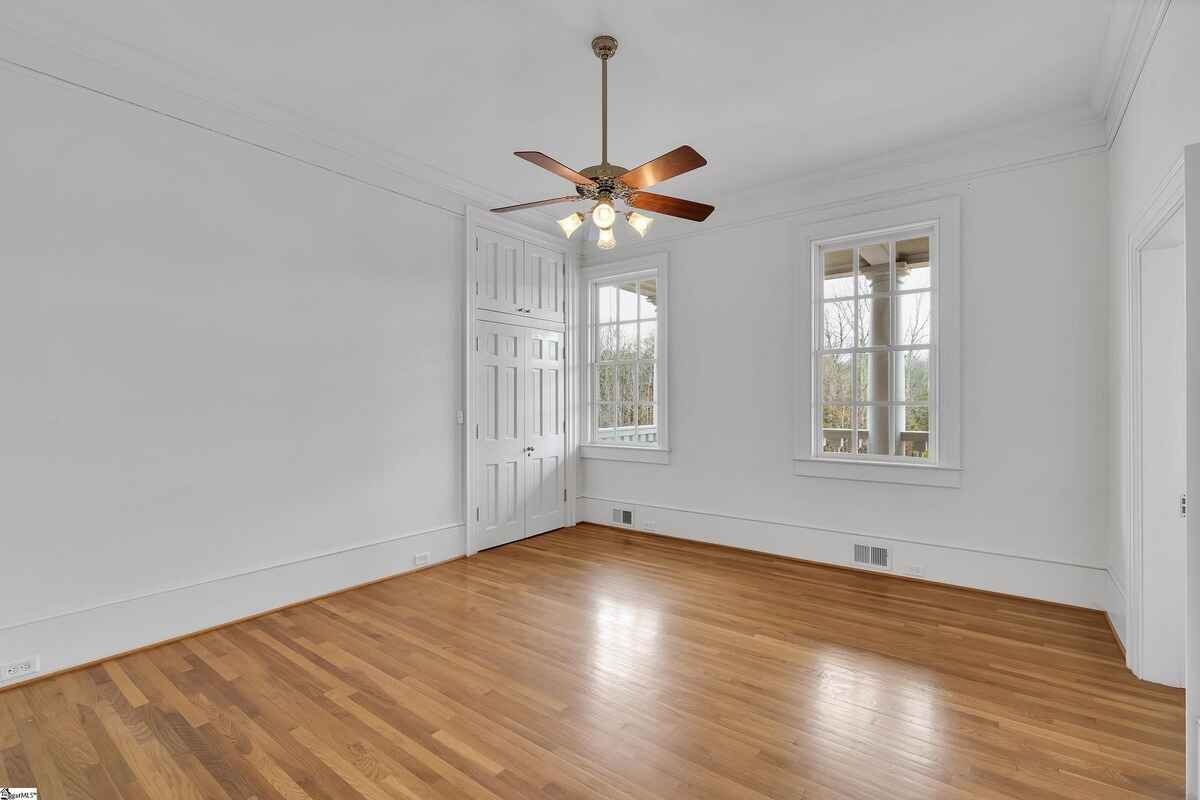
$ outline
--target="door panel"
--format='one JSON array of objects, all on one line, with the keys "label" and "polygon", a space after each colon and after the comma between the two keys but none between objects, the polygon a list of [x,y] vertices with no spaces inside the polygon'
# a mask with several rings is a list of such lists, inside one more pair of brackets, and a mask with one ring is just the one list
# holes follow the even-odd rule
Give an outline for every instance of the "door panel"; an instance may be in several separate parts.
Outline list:
[{"label": "door panel", "polygon": [[[1185,149],[1185,222],[1186,284],[1187,418],[1195,422],[1200,422],[1200,212],[1200,144],[1193,144]],[[1195,504],[1200,495],[1200,424],[1187,426],[1187,491],[1192,504],[1187,520],[1187,610],[1185,615],[1187,627],[1186,719],[1190,721],[1200,717],[1200,514],[1195,511]],[[1200,785],[1200,765],[1197,757],[1200,753],[1197,738],[1200,726],[1188,723],[1187,728],[1187,796],[1195,797]]]},{"label": "door panel", "polygon": [[526,294],[523,301],[533,317],[561,322],[564,318],[565,288],[564,259],[562,254],[526,243],[525,248],[525,278]]},{"label": "door panel", "polygon": [[1141,253],[1142,415],[1142,523],[1143,619],[1154,623],[1143,626],[1141,678],[1182,688],[1185,676],[1186,520],[1179,512],[1180,497],[1186,490],[1187,478],[1186,445],[1186,376],[1179,366],[1186,362],[1186,271],[1184,247],[1180,241],[1155,242]]},{"label": "door panel", "polygon": [[528,332],[517,326],[480,322],[476,324],[477,381],[476,417],[478,421],[478,519],[477,532],[479,548],[491,547],[521,538],[525,535],[525,401],[525,388],[522,375]]},{"label": "door panel", "polygon": [[554,331],[531,330],[526,371],[527,404],[526,513],[527,536],[561,527],[564,523],[564,467],[565,447],[564,424],[565,417],[563,351],[563,333]]},{"label": "door panel", "polygon": [[475,272],[475,307],[518,314],[518,309],[525,307],[525,273],[524,244],[520,240],[480,228],[476,233]]}]

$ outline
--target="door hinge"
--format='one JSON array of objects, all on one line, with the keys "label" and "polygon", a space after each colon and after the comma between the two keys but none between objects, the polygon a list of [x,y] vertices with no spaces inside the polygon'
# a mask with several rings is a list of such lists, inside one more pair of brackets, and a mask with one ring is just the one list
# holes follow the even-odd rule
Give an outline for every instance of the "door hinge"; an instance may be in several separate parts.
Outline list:
[{"label": "door hinge", "polygon": [[480,517],[480,512],[479,507],[477,507],[475,517],[477,522],[479,521]]},{"label": "door hinge", "polygon": [[477,336],[476,335],[474,344],[474,348],[477,352],[479,349],[479,337]]},{"label": "door hinge", "polygon": [[563,420],[562,427],[562,432],[564,435],[567,431],[567,424],[565,420]]},{"label": "door hinge", "polygon": [[1185,493],[1180,495],[1179,509],[1179,513],[1180,517],[1186,518],[1187,514],[1187,494]]},{"label": "door hinge", "polygon": [[563,502],[565,503],[567,500],[567,491],[564,487],[563,492]]},{"label": "door hinge", "polygon": [[478,236],[476,237],[475,238],[475,249],[477,253],[479,250],[479,240]]},{"label": "door hinge", "polygon": [[478,439],[479,437],[479,425],[480,424],[476,423],[475,428],[475,438]]}]

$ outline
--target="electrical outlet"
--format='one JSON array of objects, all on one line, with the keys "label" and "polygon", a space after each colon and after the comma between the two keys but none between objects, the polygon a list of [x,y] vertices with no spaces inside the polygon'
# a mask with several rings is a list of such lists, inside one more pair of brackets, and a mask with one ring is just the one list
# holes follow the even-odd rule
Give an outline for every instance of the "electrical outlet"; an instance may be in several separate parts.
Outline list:
[{"label": "electrical outlet", "polygon": [[905,573],[911,576],[922,576],[924,573],[924,568],[920,565],[907,565],[904,570]]},{"label": "electrical outlet", "polygon": [[35,655],[23,659],[3,664],[0,664],[0,682],[5,682],[19,680],[32,676],[40,671],[40,658]]},{"label": "electrical outlet", "polygon": [[456,419],[458,424],[464,424],[465,420],[465,414],[463,410],[457,411]]},{"label": "electrical outlet", "polygon": [[414,556],[414,565],[418,566],[427,565],[430,559],[430,553],[426,552],[419,553]]}]

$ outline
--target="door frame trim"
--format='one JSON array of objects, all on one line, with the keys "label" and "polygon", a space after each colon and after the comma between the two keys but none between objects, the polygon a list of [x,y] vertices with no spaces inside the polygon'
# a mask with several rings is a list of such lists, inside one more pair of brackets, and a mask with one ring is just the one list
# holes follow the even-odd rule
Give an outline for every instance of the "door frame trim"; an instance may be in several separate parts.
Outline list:
[{"label": "door frame trim", "polygon": [[1182,152],[1153,194],[1128,236],[1125,275],[1127,305],[1126,350],[1129,375],[1125,393],[1124,425],[1127,444],[1126,465],[1128,480],[1124,482],[1124,500],[1126,509],[1128,588],[1126,600],[1126,666],[1139,678],[1143,676],[1144,652],[1144,632],[1143,497],[1142,340],[1142,252],[1174,214],[1183,209],[1185,200],[1184,161]]},{"label": "door frame trim", "polygon": [[477,553],[475,510],[477,503],[472,479],[477,459],[473,430],[476,422],[473,403],[474,389],[475,357],[472,345],[476,320],[482,319],[527,327],[552,328],[557,324],[546,320],[518,317],[504,319],[514,315],[475,309],[473,290],[474,236],[477,228],[481,227],[511,236],[563,254],[566,267],[564,337],[566,365],[564,380],[567,429],[565,444],[565,488],[568,494],[563,522],[569,527],[577,522],[577,508],[579,375],[578,314],[577,290],[579,279],[579,255],[577,247],[540,230],[499,216],[479,207],[467,205],[464,230],[462,358],[464,424],[462,428],[463,473],[461,477],[465,539],[464,550],[469,558]]}]

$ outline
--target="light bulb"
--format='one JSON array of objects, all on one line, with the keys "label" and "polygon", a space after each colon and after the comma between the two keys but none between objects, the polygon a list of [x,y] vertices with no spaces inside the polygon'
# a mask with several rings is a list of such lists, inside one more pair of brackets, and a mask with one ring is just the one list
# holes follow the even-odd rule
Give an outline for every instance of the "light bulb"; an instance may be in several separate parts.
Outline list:
[{"label": "light bulb", "polygon": [[616,213],[610,200],[606,197],[602,197],[597,203],[592,212],[592,218],[595,225],[602,230],[611,228],[615,221],[616,217]]},{"label": "light bulb", "polygon": [[646,232],[654,220],[647,216],[634,211],[626,213],[626,219],[629,225],[643,237],[645,236]]},{"label": "light bulb", "polygon": [[599,236],[597,244],[600,249],[605,250],[613,249],[616,245],[616,241],[611,228],[612,227],[600,229]]},{"label": "light bulb", "polygon": [[575,212],[567,217],[557,221],[567,238],[570,238],[575,231],[584,224],[585,218],[583,214],[579,212]]}]

